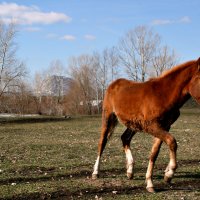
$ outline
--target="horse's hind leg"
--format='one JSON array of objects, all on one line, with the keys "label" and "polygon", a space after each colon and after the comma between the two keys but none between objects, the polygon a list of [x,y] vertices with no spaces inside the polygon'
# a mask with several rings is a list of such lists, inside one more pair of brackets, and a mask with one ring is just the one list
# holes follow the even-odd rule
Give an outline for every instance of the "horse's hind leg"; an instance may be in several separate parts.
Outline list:
[{"label": "horse's hind leg", "polygon": [[137,133],[132,130],[128,128],[127,128],[123,134],[122,134],[121,138],[123,145],[126,156],[127,170],[127,177],[130,179],[134,178],[133,177],[133,169],[134,161],[130,148],[130,144],[132,137],[136,134],[134,133]]},{"label": "horse's hind leg", "polygon": [[98,145],[98,156],[94,166],[94,170],[92,174],[92,178],[95,179],[97,178],[99,174],[99,170],[100,160],[102,154],[105,148],[108,138],[111,136],[114,129],[117,124],[117,118],[115,114],[113,113],[107,116],[109,117],[103,116],[102,125],[102,127],[100,139]]},{"label": "horse's hind leg", "polygon": [[[156,158],[160,148],[162,141],[166,143],[168,145],[170,152],[170,161],[166,170],[165,171],[165,178],[164,178],[166,182],[170,183],[170,182],[174,175],[174,173],[177,167],[176,157],[177,145],[175,138],[168,132],[158,126],[155,126],[154,129],[150,129],[149,133],[153,135],[153,136],[157,138],[153,146],[152,151],[152,152],[154,151],[152,158],[154,159]],[[148,169],[149,173],[148,175],[148,172],[146,176],[147,184],[147,189],[149,192],[153,192],[154,191],[153,189],[153,185],[152,181],[149,181],[153,178],[151,177],[152,175],[153,167],[155,160],[152,160],[153,161],[151,165],[151,160]],[[152,188],[152,189],[148,189],[151,188]],[[154,150],[155,148],[155,152]]]}]

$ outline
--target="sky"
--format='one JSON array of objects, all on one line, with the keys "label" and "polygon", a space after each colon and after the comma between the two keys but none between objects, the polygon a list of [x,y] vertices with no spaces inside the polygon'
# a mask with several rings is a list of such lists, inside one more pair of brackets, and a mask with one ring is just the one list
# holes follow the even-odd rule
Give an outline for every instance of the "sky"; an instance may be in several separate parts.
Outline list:
[{"label": "sky", "polygon": [[24,61],[31,75],[42,70],[47,69],[52,61],[59,60],[67,67],[68,61],[70,57],[85,54],[90,54],[96,51],[100,52],[107,48],[117,45],[120,39],[129,31],[133,29],[137,26],[143,25],[152,28],[154,32],[159,34],[162,39],[162,43],[167,45],[175,50],[180,58],[180,62],[197,59],[200,55],[200,0],[6,0],[0,1],[0,19],[7,23],[13,21],[17,24],[18,32],[15,41],[18,46],[17,54],[18,58]]}]

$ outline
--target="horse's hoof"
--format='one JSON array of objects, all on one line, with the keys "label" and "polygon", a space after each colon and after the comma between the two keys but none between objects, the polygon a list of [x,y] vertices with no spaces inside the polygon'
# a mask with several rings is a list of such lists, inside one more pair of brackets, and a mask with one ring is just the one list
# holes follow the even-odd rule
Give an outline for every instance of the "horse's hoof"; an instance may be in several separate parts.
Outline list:
[{"label": "horse's hoof", "polygon": [[153,187],[148,187],[146,188],[149,193],[156,193]]},{"label": "horse's hoof", "polygon": [[133,179],[133,174],[131,173],[127,173],[127,176],[129,180]]},{"label": "horse's hoof", "polygon": [[94,180],[100,177],[99,176],[98,174],[97,174],[92,174],[92,179]]},{"label": "horse's hoof", "polygon": [[171,183],[172,177],[167,177],[165,174],[164,179],[164,181],[169,184]]}]

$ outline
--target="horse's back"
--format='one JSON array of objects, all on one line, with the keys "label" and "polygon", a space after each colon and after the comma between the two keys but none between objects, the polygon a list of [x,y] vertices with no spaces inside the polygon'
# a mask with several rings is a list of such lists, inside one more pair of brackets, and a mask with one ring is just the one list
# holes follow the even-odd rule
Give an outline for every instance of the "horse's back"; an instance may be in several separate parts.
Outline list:
[{"label": "horse's back", "polygon": [[111,83],[106,92],[104,100],[104,106],[111,106],[113,110],[115,110],[121,108],[128,109],[124,107],[131,106],[137,106],[137,104],[141,104],[140,98],[141,99],[143,99],[147,90],[147,83],[140,83],[132,81],[125,79],[117,79],[117,80],[112,83]]},{"label": "horse's back", "polygon": [[107,96],[110,93],[116,93],[116,92],[118,93],[128,89],[134,90],[135,87],[135,90],[138,86],[140,87],[145,83],[141,83],[129,80],[123,78],[119,78],[121,79],[118,79],[112,82],[109,86],[107,90]]},{"label": "horse's back", "polygon": [[130,98],[133,100],[136,98],[141,98],[145,95],[147,91],[150,92],[151,90],[151,84],[147,82],[141,83],[142,82],[137,82],[121,78],[116,80],[112,83],[111,83],[106,92],[105,96],[106,98],[115,99],[115,101],[118,99],[125,101],[126,101],[126,98]]},{"label": "horse's back", "polygon": [[111,112],[115,113],[118,117],[119,118],[136,119],[144,120],[148,118],[151,119],[155,117],[155,115],[159,115],[163,108],[162,100],[158,94],[159,92],[159,85],[157,81],[156,80],[152,81],[140,82],[131,81],[126,79],[117,79],[117,80],[112,83],[111,83],[106,92],[104,100],[104,104],[103,106],[104,110],[109,110],[109,112]]}]

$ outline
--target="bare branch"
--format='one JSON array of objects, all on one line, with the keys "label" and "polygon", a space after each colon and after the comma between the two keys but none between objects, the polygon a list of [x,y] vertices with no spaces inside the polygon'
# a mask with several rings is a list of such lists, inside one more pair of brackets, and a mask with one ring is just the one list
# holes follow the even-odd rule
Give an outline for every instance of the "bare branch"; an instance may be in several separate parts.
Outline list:
[{"label": "bare branch", "polygon": [[119,57],[122,64],[125,67],[127,75],[131,78],[137,81],[144,81],[147,77],[147,73],[148,69],[150,66],[151,60],[155,51],[157,47],[160,43],[160,39],[159,35],[155,34],[152,30],[147,27],[143,26],[139,26],[134,29],[129,31],[121,40],[118,47]]},{"label": "bare branch", "polygon": [[1,20],[0,22],[0,96],[4,93],[9,91],[9,86],[11,89],[11,86],[16,85],[12,83],[28,74],[27,73],[24,63],[20,61],[16,58],[16,53],[17,47],[14,41],[16,34],[17,33],[15,24],[12,23],[8,25],[5,25]]}]

